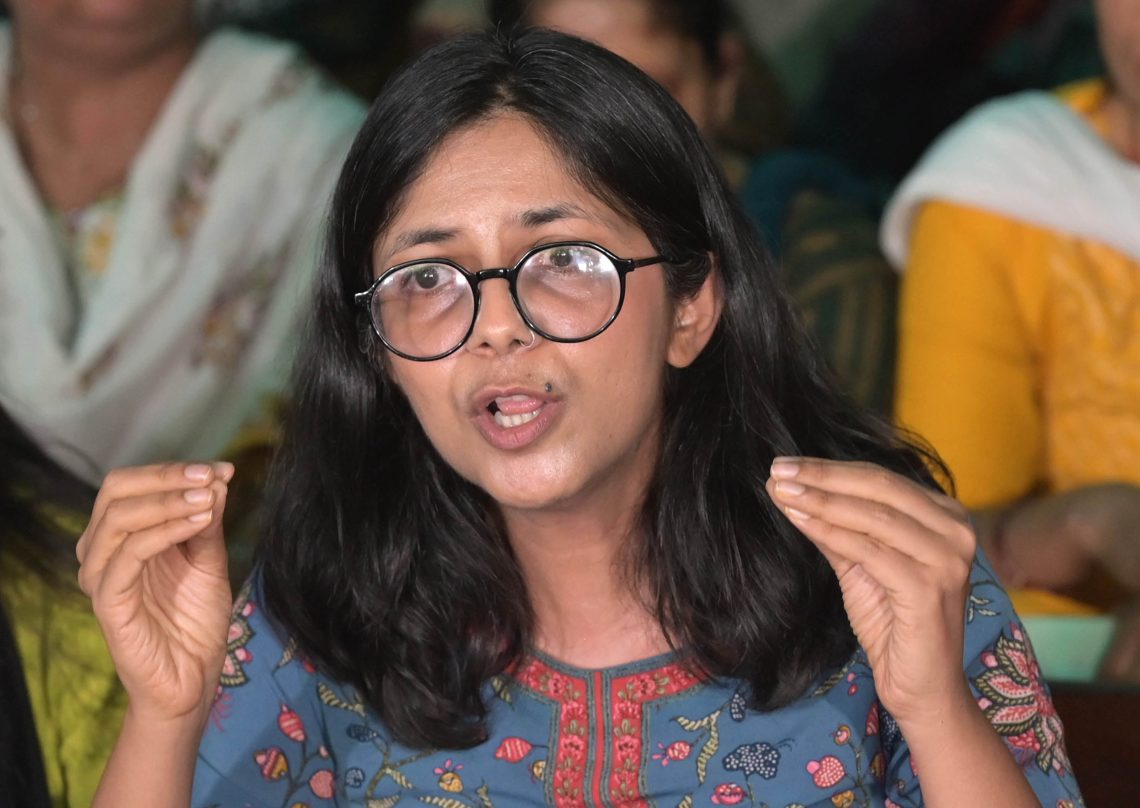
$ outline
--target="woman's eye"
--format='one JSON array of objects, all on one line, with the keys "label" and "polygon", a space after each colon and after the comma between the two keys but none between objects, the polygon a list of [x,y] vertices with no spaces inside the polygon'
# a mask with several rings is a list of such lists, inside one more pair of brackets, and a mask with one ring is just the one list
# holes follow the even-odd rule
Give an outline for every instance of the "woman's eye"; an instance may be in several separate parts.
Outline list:
[{"label": "woman's eye", "polygon": [[439,268],[434,266],[428,266],[415,269],[412,273],[413,278],[417,286],[422,289],[427,290],[435,288],[440,283],[440,275]]},{"label": "woman's eye", "polygon": [[550,258],[552,265],[558,268],[565,268],[571,265],[574,260],[573,254],[571,250],[566,248],[557,248],[551,252]]}]

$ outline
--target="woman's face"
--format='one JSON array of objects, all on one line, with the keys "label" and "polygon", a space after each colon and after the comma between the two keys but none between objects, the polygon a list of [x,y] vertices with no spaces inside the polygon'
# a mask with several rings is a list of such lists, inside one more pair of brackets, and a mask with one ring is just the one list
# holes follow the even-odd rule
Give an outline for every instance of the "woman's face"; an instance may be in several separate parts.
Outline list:
[{"label": "woman's face", "polygon": [[[675,307],[667,296],[662,267],[653,264],[628,274],[625,301],[618,318],[599,337],[577,344],[553,343],[533,334],[515,309],[506,280],[486,280],[480,285],[481,307],[471,336],[458,351],[438,361],[414,362],[387,353],[389,372],[408,398],[428,437],[446,461],[464,477],[490,494],[506,511],[570,508],[607,496],[619,505],[639,496],[654,462],[666,363],[686,364],[696,356],[684,327],[674,328],[674,317],[698,302]],[[622,258],[646,258],[656,253],[646,234],[579,185],[545,141],[522,119],[505,114],[451,135],[427,163],[423,174],[410,186],[400,211],[374,247],[375,272],[412,259],[449,258],[472,271],[513,265],[529,248],[554,241],[585,240],[597,243]]]},{"label": "woman's face", "polygon": [[23,47],[49,46],[76,58],[108,59],[127,62],[141,55],[150,56],[155,49],[164,47],[194,34],[194,0],[7,0]]},{"label": "woman's face", "polygon": [[[528,21],[533,25],[554,29],[592,41],[631,62],[666,88],[683,107],[702,132],[710,132],[727,117],[723,96],[727,88],[721,86],[723,82],[710,67],[700,43],[696,39],[682,36],[659,23],[648,0],[543,0],[530,6]],[[733,78],[731,91],[736,90]]]},{"label": "woman's face", "polygon": [[1140,110],[1140,0],[1097,0],[1096,6],[1101,43],[1109,71],[1118,93],[1128,106],[1135,110]]}]

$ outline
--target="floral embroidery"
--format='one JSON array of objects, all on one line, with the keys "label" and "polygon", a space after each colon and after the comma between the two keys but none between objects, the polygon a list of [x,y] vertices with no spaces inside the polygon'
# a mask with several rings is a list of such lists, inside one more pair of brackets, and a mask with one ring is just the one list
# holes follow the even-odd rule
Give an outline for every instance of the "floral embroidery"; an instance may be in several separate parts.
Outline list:
[{"label": "floral embroidery", "polygon": [[672,761],[682,761],[688,758],[692,749],[692,745],[686,741],[680,740],[672,743],[667,747],[660,743],[656,744],[661,751],[652,755],[652,759],[660,761],[663,767]]},{"label": "floral embroidery", "polygon": [[439,776],[438,785],[442,790],[455,793],[461,792],[464,788],[462,780],[459,773],[463,768],[463,764],[454,764],[451,758],[447,759],[442,767],[434,767],[433,772]]},{"label": "floral embroidery", "polygon": [[[316,749],[310,750],[303,720],[287,704],[282,704],[278,717],[278,727],[282,734],[298,748],[273,745],[253,752],[253,762],[263,779],[272,782],[282,782],[287,786],[283,804],[293,804],[289,801],[306,787],[319,799],[332,799],[335,789],[335,775],[331,769],[323,765],[306,778],[303,773],[315,762],[328,760],[330,755],[325,745],[318,745]],[[297,765],[290,764],[289,749],[293,749],[299,760]]]},{"label": "floral embroidery", "polygon": [[256,610],[256,605],[250,600],[251,586],[247,584],[239,591],[231,613],[231,621],[227,634],[227,647],[219,682],[215,692],[215,699],[210,711],[210,720],[219,730],[230,714],[232,697],[228,690],[247,684],[250,679],[244,668],[253,660],[253,655],[247,647],[255,635],[250,623],[251,618]]},{"label": "floral embroidery", "polygon": [[268,306],[280,268],[288,262],[292,244],[287,244],[277,255],[264,257],[233,287],[222,290],[214,300],[201,326],[192,354],[192,362],[196,365],[209,363],[223,370],[232,369],[242,355],[246,346],[256,333]]},{"label": "floral embroidery", "polygon": [[191,147],[185,166],[178,179],[168,214],[172,232],[178,238],[184,240],[189,239],[195,231],[204,212],[214,176],[218,167],[221,150],[195,143]]},{"label": "floral embroidery", "polygon": [[1039,667],[1029,642],[1019,625],[1011,623],[1010,636],[1000,635],[993,649],[982,654],[981,659],[987,670],[973,680],[980,695],[978,704],[999,734],[1005,739],[1023,766],[1034,760],[1041,771],[1047,772],[1051,769],[1061,776],[1069,774],[1071,767],[1062,739],[1062,726],[1042,679]]},{"label": "floral embroidery", "polygon": [[554,760],[553,785],[558,804],[585,805],[587,737],[589,727],[586,681],[562,674],[537,659],[532,659],[516,675],[517,681],[524,686],[560,704],[557,745]]},{"label": "floral embroidery", "polygon": [[[635,802],[642,799],[639,780],[643,760],[644,704],[659,698],[673,696],[697,685],[700,679],[682,665],[670,664],[660,669],[614,680],[611,706],[612,734],[612,771],[609,783],[609,793],[612,800],[619,802]],[[688,756],[688,750],[674,743],[670,748],[682,759]],[[699,756],[697,765],[708,765],[706,758],[702,764]],[[716,750],[714,746],[708,757]]]},{"label": "floral embroidery", "polygon": [[748,796],[747,791],[740,786],[734,783],[724,783],[717,785],[711,798],[712,802],[718,805],[735,805],[739,803]]},{"label": "floral embroidery", "polygon": [[250,625],[250,619],[257,608],[250,598],[250,587],[248,583],[239,593],[235,601],[231,616],[231,622],[228,630],[226,655],[223,665],[220,682],[221,687],[231,688],[246,684],[249,679],[244,668],[254,657],[247,647],[255,634]]}]

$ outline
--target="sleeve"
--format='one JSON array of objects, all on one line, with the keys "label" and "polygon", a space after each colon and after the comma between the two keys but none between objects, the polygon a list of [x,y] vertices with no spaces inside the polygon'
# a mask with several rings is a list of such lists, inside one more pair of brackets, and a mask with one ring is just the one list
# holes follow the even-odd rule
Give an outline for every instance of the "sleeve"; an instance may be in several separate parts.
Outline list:
[{"label": "sleeve", "polygon": [[[1084,805],[1065,747],[1063,729],[1024,628],[987,559],[979,552],[972,571],[965,615],[964,670],[979,707],[1008,748],[1042,805],[1048,808],[1077,808]],[[924,805],[919,784],[921,773],[913,762],[906,742],[888,714],[884,714],[882,735],[890,739],[886,779],[889,808],[914,808]]]},{"label": "sleeve", "polygon": [[218,693],[199,751],[191,803],[194,808],[286,808],[300,804],[312,808],[332,805],[336,775],[317,694],[319,686],[313,667],[295,652],[293,644],[283,639],[264,613],[256,573],[252,583],[246,585],[237,598],[228,635],[227,652]]},{"label": "sleeve", "polygon": [[930,442],[947,463],[955,477],[959,497],[968,507],[979,508],[1011,501],[1028,493],[1040,478],[1044,451],[1043,418],[1037,400],[1037,371],[1033,342],[1011,282],[1011,268],[1034,272],[1033,261],[1018,253],[1027,247],[1012,238],[1015,224],[995,214],[945,202],[929,202],[918,212],[901,289],[898,360],[895,409],[898,422]]}]

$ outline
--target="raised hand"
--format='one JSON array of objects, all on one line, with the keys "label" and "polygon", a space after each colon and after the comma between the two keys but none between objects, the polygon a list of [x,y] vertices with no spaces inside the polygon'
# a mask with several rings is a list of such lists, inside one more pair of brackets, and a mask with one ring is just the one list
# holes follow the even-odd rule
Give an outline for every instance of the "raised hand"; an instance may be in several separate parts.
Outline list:
[{"label": "raised hand", "polygon": [[769,494],[794,525],[819,548],[837,574],[850,623],[871,664],[879,698],[905,728],[909,722],[931,723],[943,719],[946,710],[973,703],[963,671],[964,608],[976,542],[966,509],[954,500],[875,465],[804,458],[776,458],[767,487]]},{"label": "raised hand", "polygon": [[198,716],[202,721],[212,702],[223,661],[231,597],[221,519],[233,466],[225,462],[211,465],[174,463],[111,471],[97,495],[90,522],[77,543],[80,588],[90,597],[134,714],[158,721]]}]

